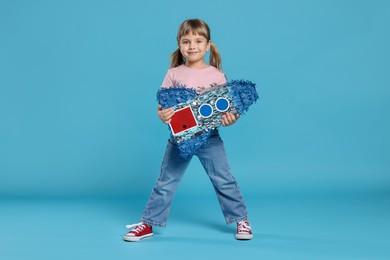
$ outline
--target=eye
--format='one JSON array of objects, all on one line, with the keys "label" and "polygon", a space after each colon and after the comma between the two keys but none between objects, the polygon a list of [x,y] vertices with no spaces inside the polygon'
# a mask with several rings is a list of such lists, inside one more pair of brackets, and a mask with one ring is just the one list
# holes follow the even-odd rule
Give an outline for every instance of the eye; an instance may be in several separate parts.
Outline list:
[{"label": "eye", "polygon": [[229,101],[228,99],[224,98],[221,97],[220,99],[219,97],[215,103],[215,106],[218,111],[223,112],[227,111],[228,110],[230,106]]},{"label": "eye", "polygon": [[203,104],[199,107],[198,111],[200,115],[204,118],[208,118],[208,117],[212,116],[213,112],[213,109],[211,105],[207,104]]}]

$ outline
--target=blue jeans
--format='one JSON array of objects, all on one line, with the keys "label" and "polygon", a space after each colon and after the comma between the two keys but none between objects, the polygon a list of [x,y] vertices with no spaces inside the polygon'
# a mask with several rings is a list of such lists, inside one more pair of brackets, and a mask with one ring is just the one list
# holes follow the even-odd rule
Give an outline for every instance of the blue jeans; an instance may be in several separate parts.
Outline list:
[{"label": "blue jeans", "polygon": [[[208,175],[214,187],[223,213],[227,224],[247,219],[247,212],[245,202],[235,179],[231,174],[226,155],[223,143],[216,129],[214,131],[206,145],[205,145],[195,154],[199,159]],[[172,136],[167,145],[164,157],[162,162],[160,175],[152,192],[142,216],[142,221],[150,225],[165,227],[171,204],[173,198],[179,183],[192,158],[183,159],[179,154],[179,151]]]}]

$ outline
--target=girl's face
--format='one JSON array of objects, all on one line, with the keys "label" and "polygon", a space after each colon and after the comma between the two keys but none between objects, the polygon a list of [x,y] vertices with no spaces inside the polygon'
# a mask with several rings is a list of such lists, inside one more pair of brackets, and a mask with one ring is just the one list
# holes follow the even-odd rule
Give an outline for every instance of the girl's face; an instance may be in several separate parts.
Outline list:
[{"label": "girl's face", "polygon": [[189,67],[198,68],[203,68],[208,66],[204,60],[204,56],[205,56],[207,51],[209,51],[210,47],[210,42],[205,37],[198,34],[193,34],[191,32],[181,37],[179,44],[180,51],[185,59],[185,65]]}]

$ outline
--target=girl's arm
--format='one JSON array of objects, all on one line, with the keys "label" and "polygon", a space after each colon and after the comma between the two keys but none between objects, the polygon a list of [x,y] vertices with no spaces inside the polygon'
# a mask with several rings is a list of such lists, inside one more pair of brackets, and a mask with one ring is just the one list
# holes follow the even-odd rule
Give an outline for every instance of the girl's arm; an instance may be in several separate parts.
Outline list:
[{"label": "girl's arm", "polygon": [[222,125],[225,126],[229,126],[235,123],[238,119],[240,117],[238,113],[236,117],[233,113],[227,112],[222,116]]},{"label": "girl's arm", "polygon": [[174,113],[174,110],[172,108],[162,109],[161,105],[158,105],[158,115],[161,120],[164,124],[169,124]]}]

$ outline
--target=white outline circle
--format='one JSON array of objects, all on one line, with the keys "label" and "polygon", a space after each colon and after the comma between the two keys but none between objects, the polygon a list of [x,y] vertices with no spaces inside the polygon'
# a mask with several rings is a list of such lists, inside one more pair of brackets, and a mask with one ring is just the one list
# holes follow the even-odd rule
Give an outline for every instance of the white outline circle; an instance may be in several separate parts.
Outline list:
[{"label": "white outline circle", "polygon": [[[198,111],[199,115],[200,115],[204,118],[208,118],[212,116],[213,114],[213,108],[210,104],[204,103],[206,104],[202,104],[198,109]],[[202,115],[202,113],[200,111],[203,106],[207,106],[211,108],[211,112],[209,116],[206,116]]]},{"label": "white outline circle", "polygon": [[[223,112],[227,111],[230,107],[230,103],[228,99],[221,97],[222,98],[218,98],[215,103],[215,106],[216,110],[220,111],[218,112]],[[225,100],[226,100],[228,105],[226,109],[224,110],[222,110],[218,109],[217,104],[218,101],[222,99]]]}]

